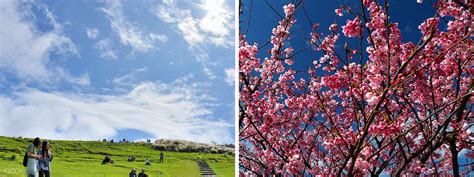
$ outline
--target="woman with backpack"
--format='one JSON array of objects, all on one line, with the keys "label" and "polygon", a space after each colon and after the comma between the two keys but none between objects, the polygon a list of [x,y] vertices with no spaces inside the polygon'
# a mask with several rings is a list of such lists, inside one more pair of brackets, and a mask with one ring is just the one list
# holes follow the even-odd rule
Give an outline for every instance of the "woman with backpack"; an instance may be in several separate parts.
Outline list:
[{"label": "woman with backpack", "polygon": [[50,163],[52,160],[52,154],[49,150],[49,142],[47,141],[43,141],[41,149],[38,152],[38,156],[39,154],[42,158],[39,161],[39,177],[50,177]]},{"label": "woman with backpack", "polygon": [[34,139],[32,143],[28,146],[26,154],[25,152],[25,157],[23,163],[23,164],[26,168],[27,177],[36,177],[38,173],[38,160],[41,159],[41,155],[37,155],[37,150],[42,141],[38,137]]}]

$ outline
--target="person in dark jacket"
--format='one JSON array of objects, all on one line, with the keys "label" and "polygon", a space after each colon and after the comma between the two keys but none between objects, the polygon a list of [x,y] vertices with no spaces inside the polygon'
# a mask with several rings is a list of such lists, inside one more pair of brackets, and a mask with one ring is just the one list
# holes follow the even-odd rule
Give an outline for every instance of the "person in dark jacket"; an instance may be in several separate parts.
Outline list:
[{"label": "person in dark jacket", "polygon": [[129,177],[137,177],[136,170],[134,167],[129,174]]},{"label": "person in dark jacket", "polygon": [[142,168],[140,174],[139,172],[138,177],[147,177],[149,176],[145,173],[145,169]]},{"label": "person in dark jacket", "polygon": [[163,163],[164,161],[164,154],[161,150],[160,152],[160,163]]},{"label": "person in dark jacket", "polygon": [[113,164],[113,160],[111,160],[111,158],[107,155],[106,155],[102,162],[102,164],[110,164],[108,163]]}]

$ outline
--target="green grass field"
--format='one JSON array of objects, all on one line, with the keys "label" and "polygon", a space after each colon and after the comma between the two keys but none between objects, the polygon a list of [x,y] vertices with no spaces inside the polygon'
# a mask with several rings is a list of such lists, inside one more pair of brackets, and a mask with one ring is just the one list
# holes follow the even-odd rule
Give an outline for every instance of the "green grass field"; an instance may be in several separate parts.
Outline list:
[{"label": "green grass field", "polygon": [[[164,152],[165,156],[165,163],[158,163],[159,157],[159,151],[153,150],[149,144],[141,143],[114,143],[91,141],[58,141],[50,141],[51,147],[54,154],[54,158],[51,164],[51,172],[53,177],[118,177],[127,176],[132,168],[137,168],[138,171],[143,168],[150,177],[189,177],[200,176],[200,172],[196,160],[200,159],[206,161],[214,171],[218,177],[229,177],[234,176],[235,171],[234,164],[234,156],[221,154],[196,153],[174,152]],[[24,177],[26,168],[22,166],[23,157],[27,147],[32,139],[0,137],[0,177]],[[109,155],[115,163],[106,165],[100,165],[105,155]],[[150,158],[152,166],[144,166],[144,158]],[[127,158],[133,154],[136,158],[136,162],[128,162]],[[13,155],[17,157],[12,160]]]}]

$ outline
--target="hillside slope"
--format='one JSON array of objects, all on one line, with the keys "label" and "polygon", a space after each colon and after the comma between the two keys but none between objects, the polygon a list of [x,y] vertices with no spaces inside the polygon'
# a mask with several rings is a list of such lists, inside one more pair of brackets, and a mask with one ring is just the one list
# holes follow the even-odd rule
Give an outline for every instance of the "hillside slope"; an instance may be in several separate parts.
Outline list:
[{"label": "hillside slope", "polygon": [[[158,163],[159,157],[159,151],[152,149],[152,144],[140,143],[115,143],[91,141],[72,141],[52,140],[51,146],[54,157],[52,164],[52,176],[59,177],[82,177],[87,176],[96,177],[112,177],[127,176],[132,168],[140,169],[144,168],[150,177],[158,176],[183,177],[201,176],[199,170],[196,160],[201,159],[208,163],[217,175],[223,177],[234,176],[234,155],[201,153],[172,152],[164,151],[165,159],[165,163]],[[25,168],[21,164],[26,148],[32,139],[3,137],[0,136],[0,177],[21,177],[25,176]],[[101,165],[101,162],[105,155],[109,155],[115,163],[107,165]],[[144,158],[148,158],[152,161],[152,166],[144,166]],[[128,162],[127,158],[132,155],[136,157],[136,162]]]}]

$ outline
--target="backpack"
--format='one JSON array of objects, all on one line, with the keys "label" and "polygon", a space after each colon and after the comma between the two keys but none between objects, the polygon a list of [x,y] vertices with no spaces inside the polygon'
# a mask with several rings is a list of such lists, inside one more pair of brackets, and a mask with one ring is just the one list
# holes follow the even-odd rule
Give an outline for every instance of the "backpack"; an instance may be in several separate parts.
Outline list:
[{"label": "backpack", "polygon": [[23,166],[26,167],[27,167],[28,157],[27,158],[27,153],[26,151],[23,159]]}]

